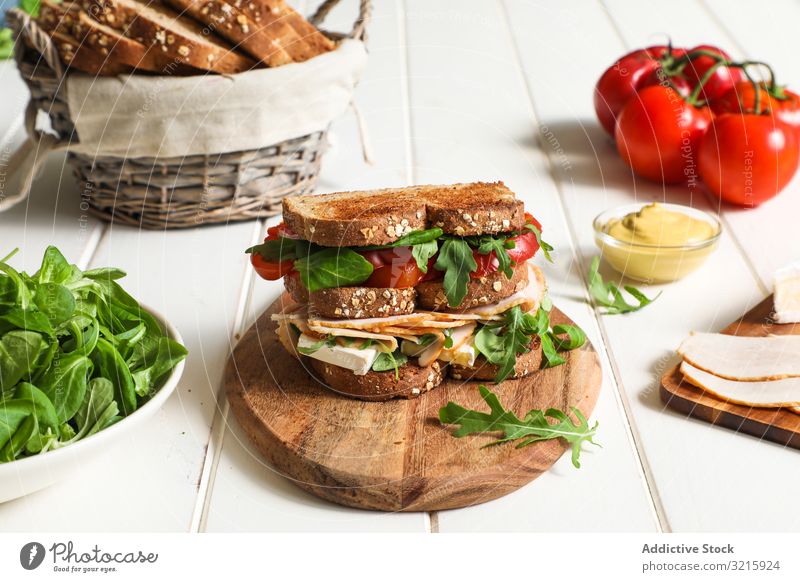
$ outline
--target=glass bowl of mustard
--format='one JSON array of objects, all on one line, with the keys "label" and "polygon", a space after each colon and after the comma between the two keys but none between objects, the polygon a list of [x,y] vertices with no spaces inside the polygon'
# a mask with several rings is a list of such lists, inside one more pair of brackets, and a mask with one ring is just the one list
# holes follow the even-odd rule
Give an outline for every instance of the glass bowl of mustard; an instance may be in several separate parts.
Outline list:
[{"label": "glass bowl of mustard", "polygon": [[717,247],[722,229],[719,220],[706,212],[686,206],[667,203],[640,203],[619,207],[602,213],[594,219],[595,242],[601,250],[604,259],[616,270],[629,278],[649,283],[662,283],[678,280],[698,268]]}]

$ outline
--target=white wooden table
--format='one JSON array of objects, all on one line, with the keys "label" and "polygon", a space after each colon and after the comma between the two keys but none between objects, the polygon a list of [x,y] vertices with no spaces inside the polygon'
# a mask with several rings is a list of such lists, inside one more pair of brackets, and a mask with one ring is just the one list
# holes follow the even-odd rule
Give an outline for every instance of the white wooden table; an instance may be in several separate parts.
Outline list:
[{"label": "white wooden table", "polygon": [[[78,190],[62,156],[52,156],[28,203],[0,216],[0,254],[18,245],[23,250],[15,260],[34,270],[46,245],[54,243],[81,266],[115,265],[130,273],[124,283],[136,297],[166,314],[182,332],[190,351],[186,372],[177,392],[147,428],[72,479],[33,495],[0,506],[0,530],[7,531],[675,531],[798,531],[800,512],[794,506],[800,475],[798,452],[680,416],[664,408],[658,397],[659,376],[673,361],[674,348],[691,329],[716,331],[768,295],[773,269],[800,256],[800,180],[795,180],[780,197],[753,211],[723,211],[724,232],[720,248],[700,271],[672,285],[647,289],[664,293],[652,306],[629,316],[602,316],[588,304],[584,277],[594,254],[591,221],[600,211],[636,200],[670,200],[716,211],[712,198],[688,199],[683,191],[634,180],[594,118],[591,90],[599,74],[618,56],[632,48],[663,41],[668,32],[676,45],[719,44],[738,57],[756,57],[773,63],[783,81],[800,87],[800,40],[793,28],[800,19],[800,5],[792,0],[761,2],[756,9],[744,0],[675,0],[665,3],[618,0],[567,2],[519,0],[377,0],[370,30],[370,64],[356,97],[368,127],[376,163],[371,167],[362,163],[355,120],[348,115],[333,126],[334,146],[325,159],[319,191],[503,179],[545,225],[546,237],[558,250],[556,265],[543,264],[555,302],[584,328],[603,359],[604,385],[594,416],[600,423],[600,448],[586,450],[580,471],[564,457],[551,471],[514,494],[478,507],[434,513],[385,514],[335,507],[301,491],[268,467],[247,443],[219,394],[222,367],[235,340],[280,292],[280,284],[255,280],[242,249],[264,236],[266,224],[255,222],[172,232],[152,232],[107,225],[81,214]],[[0,63],[0,153],[22,140],[21,116],[28,95],[12,63]],[[352,16],[340,8],[335,15],[343,28]]]}]

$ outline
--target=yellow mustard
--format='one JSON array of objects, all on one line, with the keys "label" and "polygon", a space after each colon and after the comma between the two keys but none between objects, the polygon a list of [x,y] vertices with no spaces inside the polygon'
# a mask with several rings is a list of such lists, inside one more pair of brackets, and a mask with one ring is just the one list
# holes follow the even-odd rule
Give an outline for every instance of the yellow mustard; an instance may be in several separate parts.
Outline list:
[{"label": "yellow mustard", "polygon": [[597,242],[603,252],[604,258],[617,270],[629,277],[648,282],[665,282],[677,280],[699,267],[716,247],[719,228],[715,222],[695,217],[677,206],[652,203],[622,217],[611,219],[600,228],[608,237],[598,235]]}]

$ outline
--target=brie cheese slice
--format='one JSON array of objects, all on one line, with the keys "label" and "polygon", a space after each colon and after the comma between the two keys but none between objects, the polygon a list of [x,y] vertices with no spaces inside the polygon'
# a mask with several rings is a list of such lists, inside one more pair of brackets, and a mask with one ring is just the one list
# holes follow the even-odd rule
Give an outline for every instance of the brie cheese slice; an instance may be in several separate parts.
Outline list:
[{"label": "brie cheese slice", "polygon": [[774,296],[775,321],[780,324],[793,323],[800,323],[800,262],[792,264],[777,271],[775,275]]},{"label": "brie cheese slice", "polygon": [[[364,375],[369,372],[379,352],[378,348],[373,346],[361,349],[353,347],[347,347],[338,345],[330,346],[324,345],[312,353],[303,355],[340,367],[347,369],[352,370],[355,375]],[[303,333],[298,340],[298,348],[309,348],[319,341]]]}]

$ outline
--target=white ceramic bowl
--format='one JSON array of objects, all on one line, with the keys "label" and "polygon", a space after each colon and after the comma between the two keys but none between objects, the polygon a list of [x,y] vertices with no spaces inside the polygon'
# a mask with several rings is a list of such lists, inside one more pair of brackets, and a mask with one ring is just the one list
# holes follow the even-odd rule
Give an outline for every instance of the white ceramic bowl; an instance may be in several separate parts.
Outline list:
[{"label": "white ceramic bowl", "polygon": [[[68,446],[41,454],[5,463],[0,463],[0,503],[21,497],[40,490],[66,478],[72,473],[80,471],[85,464],[104,453],[109,448],[119,442],[125,435],[129,435],[157,412],[176,388],[184,369],[185,358],[174,369],[153,397],[134,412],[108,428]],[[180,334],[162,315],[142,304],[142,308],[154,316],[161,324],[170,338],[183,344]]]}]

